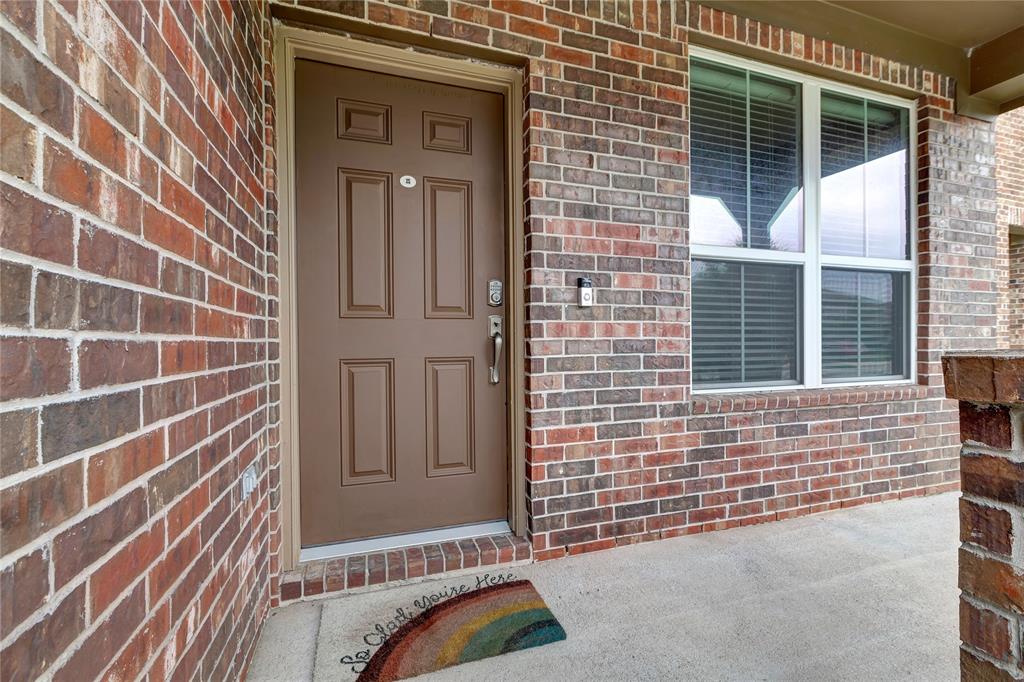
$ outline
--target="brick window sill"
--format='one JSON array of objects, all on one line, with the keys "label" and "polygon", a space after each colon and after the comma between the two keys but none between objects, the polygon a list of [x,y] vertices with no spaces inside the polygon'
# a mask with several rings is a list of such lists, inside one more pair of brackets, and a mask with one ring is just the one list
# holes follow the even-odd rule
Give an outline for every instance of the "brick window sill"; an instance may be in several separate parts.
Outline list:
[{"label": "brick window sill", "polygon": [[691,415],[700,415],[758,410],[801,408],[936,398],[943,397],[942,388],[910,384],[881,384],[866,386],[850,386],[784,390],[697,394],[691,397]]}]

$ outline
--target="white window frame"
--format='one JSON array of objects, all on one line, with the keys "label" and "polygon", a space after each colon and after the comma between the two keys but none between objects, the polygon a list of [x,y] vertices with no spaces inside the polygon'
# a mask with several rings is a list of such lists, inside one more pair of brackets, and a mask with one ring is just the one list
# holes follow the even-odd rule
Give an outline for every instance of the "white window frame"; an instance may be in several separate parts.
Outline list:
[{"label": "white window frame", "polygon": [[[801,382],[791,384],[696,388],[691,367],[692,394],[753,393],[881,385],[908,385],[917,383],[917,288],[918,260],[916,230],[917,220],[916,178],[917,174],[917,106],[915,100],[903,98],[822,78],[697,46],[690,46],[689,56],[795,82],[801,84],[802,122],[802,173],[804,204],[803,252],[705,245],[690,243],[690,260],[708,259],[755,263],[802,265],[802,332]],[[908,113],[908,138],[907,195],[908,209],[907,242],[910,259],[902,260],[821,254],[820,173],[821,169],[820,98],[822,89],[906,109]],[[836,381],[823,380],[821,349],[821,270],[825,267],[907,273],[908,300],[904,323],[908,376],[899,376]]]}]

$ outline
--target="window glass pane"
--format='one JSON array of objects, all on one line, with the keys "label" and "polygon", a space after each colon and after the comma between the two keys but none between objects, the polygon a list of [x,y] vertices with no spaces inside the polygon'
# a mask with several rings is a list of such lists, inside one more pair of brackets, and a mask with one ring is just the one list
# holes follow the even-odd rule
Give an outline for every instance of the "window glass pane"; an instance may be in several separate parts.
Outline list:
[{"label": "window glass pane", "polygon": [[867,257],[903,259],[908,258],[907,243],[909,215],[908,210],[908,110],[868,102],[866,130],[867,161],[865,165]]},{"label": "window glass pane", "polygon": [[802,219],[800,123],[800,85],[694,59],[691,63],[691,240],[701,244],[797,251],[802,249]]},{"label": "window glass pane", "polygon": [[823,93],[821,97],[821,233],[822,251],[827,254],[864,256],[864,140],[863,117],[863,101]]},{"label": "window glass pane", "polygon": [[821,92],[821,237],[823,254],[902,259],[907,259],[908,210],[907,193],[908,117],[906,109],[869,102],[862,99]]},{"label": "window glass pane", "polygon": [[790,384],[799,382],[800,297],[800,266],[696,260],[693,264],[692,296],[693,306],[693,363],[694,383],[700,387],[720,385],[751,385]]},{"label": "window glass pane", "polygon": [[802,167],[800,137],[800,91],[798,85],[764,77],[751,73],[750,78],[750,213],[749,247],[800,252],[803,247],[802,237],[803,201],[801,189]]},{"label": "window glass pane", "polygon": [[833,269],[824,269],[822,273],[822,358],[823,378],[832,380],[892,377],[905,377],[907,364],[905,332],[907,281],[907,274]]},{"label": "window glass pane", "polygon": [[734,246],[744,246],[746,242],[747,203],[746,72],[692,59],[691,64],[691,238],[694,243]]}]

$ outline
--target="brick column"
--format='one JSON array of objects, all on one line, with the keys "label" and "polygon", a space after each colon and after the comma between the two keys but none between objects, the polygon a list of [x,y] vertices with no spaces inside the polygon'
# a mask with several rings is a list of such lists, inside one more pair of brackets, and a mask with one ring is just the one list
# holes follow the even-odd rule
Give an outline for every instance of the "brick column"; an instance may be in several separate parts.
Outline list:
[{"label": "brick column", "polygon": [[960,459],[963,495],[960,508],[960,558],[959,563],[961,659],[961,673],[964,680],[1024,680],[1024,351],[1010,351],[999,353],[960,353],[943,358],[947,397],[959,400],[962,446]]}]

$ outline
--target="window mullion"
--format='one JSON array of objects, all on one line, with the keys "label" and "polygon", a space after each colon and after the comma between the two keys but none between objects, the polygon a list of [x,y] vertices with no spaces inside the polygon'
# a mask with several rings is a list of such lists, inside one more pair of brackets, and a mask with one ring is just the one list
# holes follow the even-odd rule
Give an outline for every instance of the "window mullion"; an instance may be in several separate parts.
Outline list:
[{"label": "window mullion", "polygon": [[822,383],[822,352],[820,238],[820,198],[821,166],[820,103],[821,87],[812,83],[804,83],[802,90],[802,122],[804,209],[804,239],[805,261],[803,276],[803,384],[809,387],[819,387]]}]

